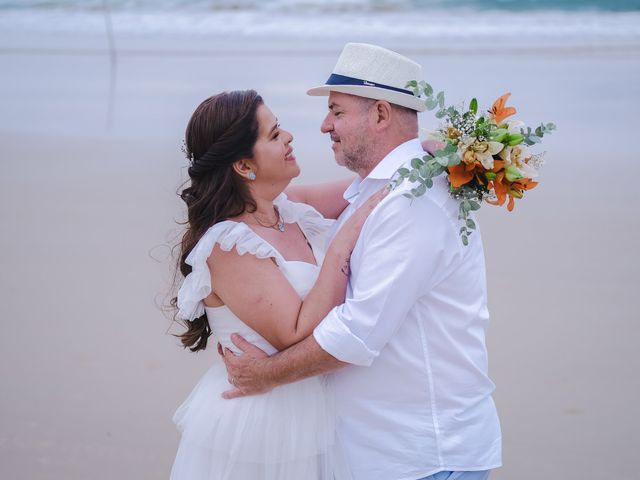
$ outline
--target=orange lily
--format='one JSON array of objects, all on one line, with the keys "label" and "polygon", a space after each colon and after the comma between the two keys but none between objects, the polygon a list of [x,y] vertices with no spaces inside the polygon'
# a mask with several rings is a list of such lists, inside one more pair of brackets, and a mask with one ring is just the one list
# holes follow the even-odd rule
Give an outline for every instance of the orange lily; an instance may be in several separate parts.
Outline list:
[{"label": "orange lily", "polygon": [[[454,166],[448,167],[450,184],[454,188],[458,188],[472,181],[475,176],[477,184],[486,185],[487,181],[485,175],[487,171],[480,161],[476,160],[473,162],[468,164],[463,161]],[[504,162],[500,160],[494,160],[494,168],[490,171],[495,173],[496,172],[504,167]]]},{"label": "orange lily", "polygon": [[502,206],[509,196],[509,201],[507,205],[507,210],[512,211],[515,206],[515,198],[522,198],[523,194],[523,191],[530,190],[536,187],[539,183],[527,178],[523,178],[511,183],[506,179],[504,170],[497,174],[490,187],[492,186],[497,197],[495,202],[489,201],[487,202],[495,205]]},{"label": "orange lily", "polygon": [[505,107],[506,102],[511,94],[509,91],[496,100],[489,111],[492,115],[496,123],[499,124],[506,118],[516,113],[516,109],[513,107]]},{"label": "orange lily", "polygon": [[468,183],[472,180],[474,176],[475,164],[471,164],[469,165],[462,162],[454,166],[449,167],[449,178],[452,188],[458,188]]}]

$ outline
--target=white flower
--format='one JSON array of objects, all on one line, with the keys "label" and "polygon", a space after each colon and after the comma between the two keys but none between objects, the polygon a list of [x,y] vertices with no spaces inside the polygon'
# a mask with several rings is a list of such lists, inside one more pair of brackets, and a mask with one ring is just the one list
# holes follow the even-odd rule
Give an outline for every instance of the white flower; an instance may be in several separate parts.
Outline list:
[{"label": "white flower", "polygon": [[538,171],[532,166],[528,164],[530,163],[524,163],[524,162],[517,168],[519,168],[525,178],[529,178],[532,179],[538,176]]},{"label": "white flower", "polygon": [[524,149],[519,146],[512,147],[506,147],[499,155],[501,159],[505,162],[505,169],[513,165],[520,171],[525,178],[534,178],[538,176],[538,172],[534,165],[524,162],[523,155],[524,157]]},{"label": "white flower", "polygon": [[[504,149],[504,145],[502,143],[493,141],[477,141],[470,145],[465,153],[465,154],[468,159],[475,157],[476,160],[480,161],[484,168],[488,170],[493,169],[494,165],[493,155],[496,155]],[[473,155],[469,155],[471,151]],[[465,159],[464,155],[462,159]]]}]

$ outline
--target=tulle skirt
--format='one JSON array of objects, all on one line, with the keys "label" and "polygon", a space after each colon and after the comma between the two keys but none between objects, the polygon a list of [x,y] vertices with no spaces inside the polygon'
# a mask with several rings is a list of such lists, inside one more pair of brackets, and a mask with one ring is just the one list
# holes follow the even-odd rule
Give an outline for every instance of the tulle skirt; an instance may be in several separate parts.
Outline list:
[{"label": "tulle skirt", "polygon": [[174,415],[174,421],[182,435],[171,475],[172,480],[347,480],[351,477],[337,445],[334,432],[335,418],[327,386],[320,376],[279,387],[265,394],[229,400],[221,398],[222,392],[231,389],[223,362],[217,359],[216,363],[209,369]]}]

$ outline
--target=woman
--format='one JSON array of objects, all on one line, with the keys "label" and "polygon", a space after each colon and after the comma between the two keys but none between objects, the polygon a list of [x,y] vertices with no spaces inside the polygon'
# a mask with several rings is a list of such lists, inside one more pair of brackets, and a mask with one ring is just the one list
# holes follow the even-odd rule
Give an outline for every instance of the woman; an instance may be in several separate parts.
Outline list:
[{"label": "woman", "polygon": [[[204,101],[195,111],[186,129],[186,150],[191,163],[189,170],[190,184],[181,194],[188,208],[188,225],[182,241],[179,268],[186,278],[177,296],[178,318],[186,321],[187,331],[181,335],[182,343],[193,351],[205,348],[210,334],[227,349],[236,350],[229,337],[235,331],[270,354],[303,340],[332,308],[344,301],[350,255],[366,217],[384,195],[382,191],[360,209],[342,226],[327,251],[323,252],[330,222],[311,206],[290,201],[283,191],[300,172],[291,146],[292,134],[280,128],[274,116],[254,90],[219,94]],[[349,478],[337,455],[333,435],[333,416],[322,379],[312,378],[276,389],[266,394],[234,400],[222,400],[221,393],[230,389],[223,362],[218,357],[173,418],[183,435],[172,471],[172,479],[324,480]],[[318,209],[335,218],[346,205],[340,195],[347,184],[343,182],[318,190],[289,190],[295,198],[315,198]]]}]

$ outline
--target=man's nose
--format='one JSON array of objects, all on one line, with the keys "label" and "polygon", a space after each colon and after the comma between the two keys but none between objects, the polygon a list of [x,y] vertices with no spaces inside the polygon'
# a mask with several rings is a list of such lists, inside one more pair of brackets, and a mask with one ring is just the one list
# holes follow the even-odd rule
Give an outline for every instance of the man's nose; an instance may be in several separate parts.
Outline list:
[{"label": "man's nose", "polygon": [[321,125],[321,132],[324,133],[328,133],[332,131],[333,130],[333,126],[329,119],[329,115],[327,115],[323,121]]}]

